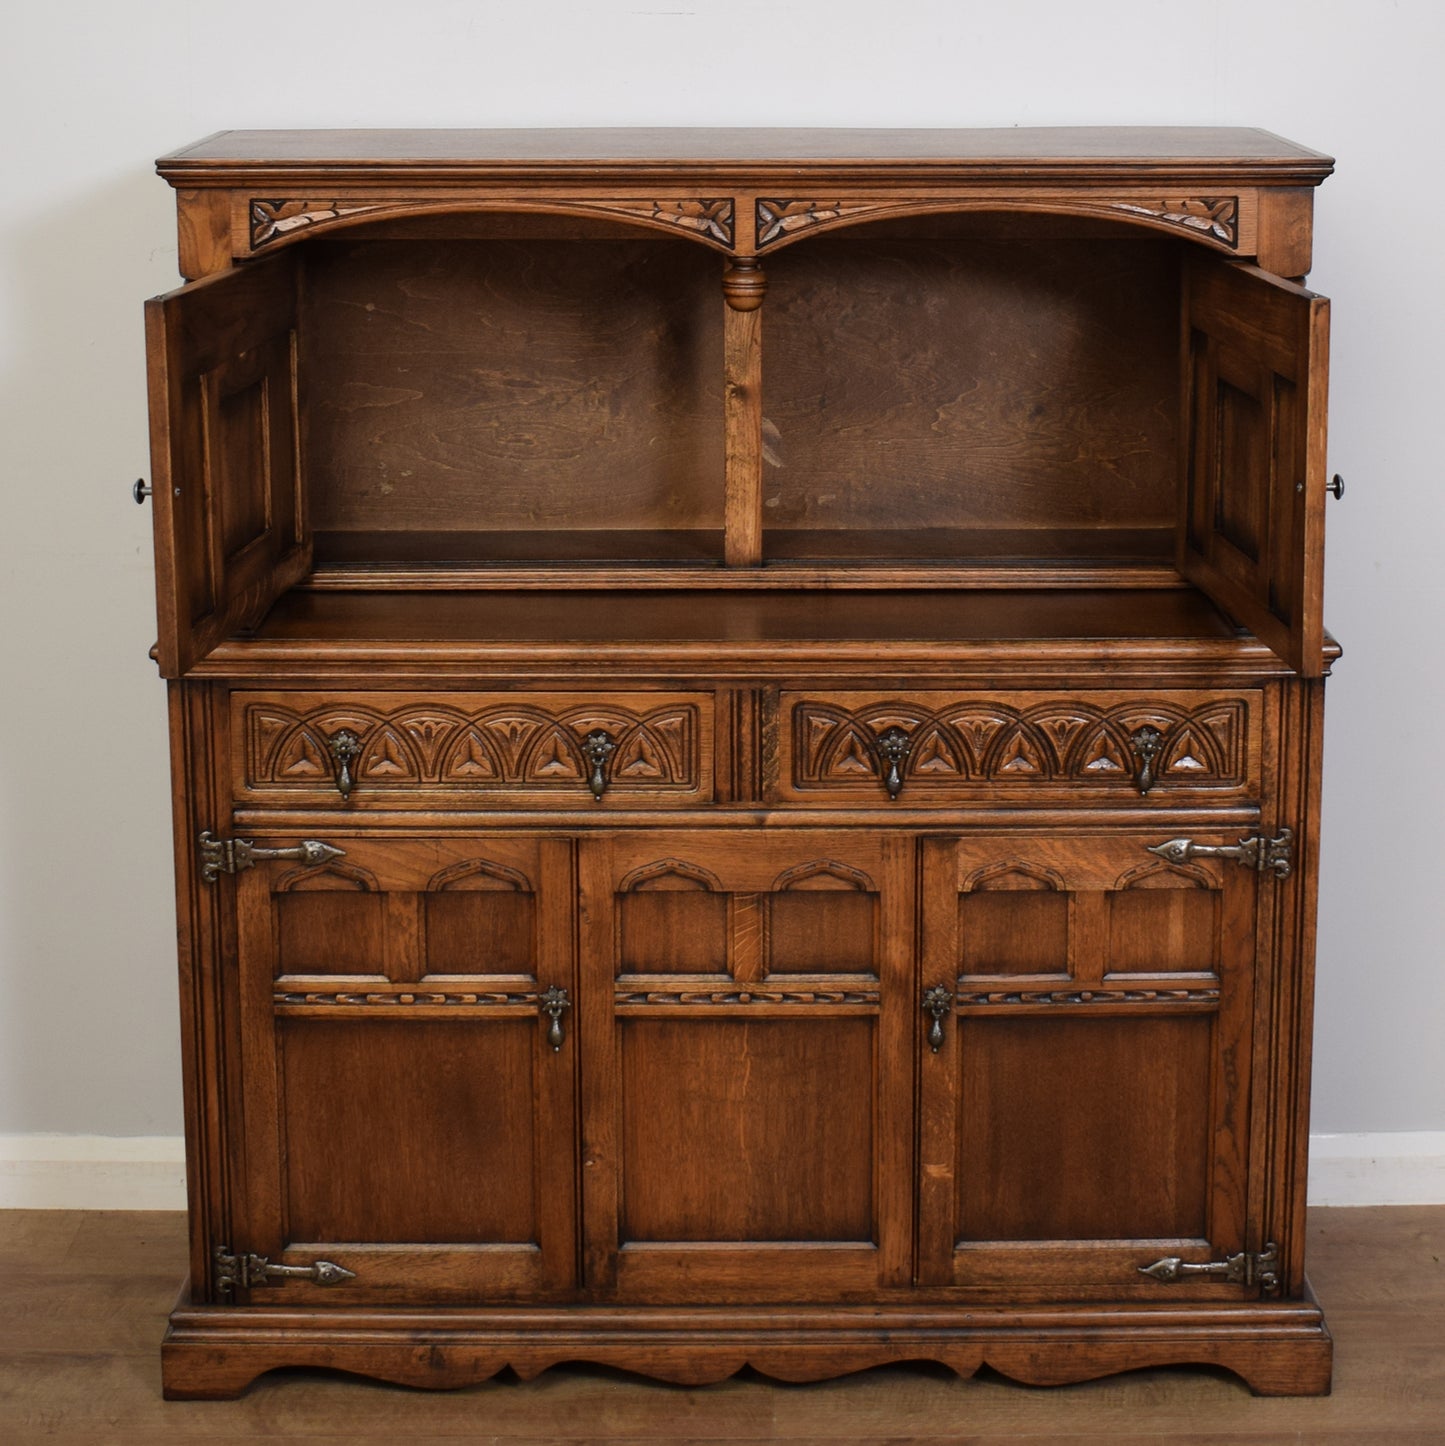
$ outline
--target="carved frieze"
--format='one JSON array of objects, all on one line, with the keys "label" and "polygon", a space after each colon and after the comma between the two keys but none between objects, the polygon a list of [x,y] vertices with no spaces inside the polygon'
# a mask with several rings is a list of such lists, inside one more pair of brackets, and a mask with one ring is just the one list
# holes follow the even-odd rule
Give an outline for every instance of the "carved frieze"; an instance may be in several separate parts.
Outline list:
[{"label": "carved frieze", "polygon": [[[519,208],[606,215],[628,220],[640,220],[688,232],[719,246],[730,249],[734,238],[734,203],[732,198],[568,198],[549,199]],[[368,213],[402,214],[445,207],[445,202],[434,199],[372,198],[354,199],[251,198],[249,205],[250,242],[253,251],[292,235],[297,231]],[[454,203],[459,210],[470,209],[464,199]]]},{"label": "carved frieze", "polygon": [[1247,765],[1245,704],[1237,700],[1211,703],[1192,711],[1149,701],[1102,708],[1075,700],[1044,702],[1022,710],[1001,702],[979,700],[937,709],[889,700],[858,709],[812,700],[798,703],[793,710],[794,786],[876,790],[879,773],[876,739],[894,728],[908,736],[909,746],[899,765],[910,787],[957,787],[969,784],[1105,783],[1133,781],[1138,767],[1132,737],[1145,726],[1161,735],[1153,760],[1152,786],[1163,791],[1180,784],[1231,785],[1244,781]]},{"label": "carved frieze", "polygon": [[[1082,194],[1028,201],[1023,208],[1108,216],[1112,212],[1149,220],[1194,233],[1236,249],[1239,239],[1239,201],[1238,196],[1146,198]],[[976,209],[985,203],[990,209],[1009,209],[1007,198],[990,198],[986,203],[965,196],[957,198],[932,198],[910,202],[891,200],[854,200],[758,199],[755,206],[758,250],[777,245],[803,231],[844,220],[859,220],[872,215],[914,215]]]},{"label": "carved frieze", "polygon": [[388,711],[338,704],[297,714],[273,702],[248,706],[245,715],[245,753],[247,786],[264,789],[317,790],[333,785],[334,767],[329,741],[342,727],[355,735],[359,745],[351,769],[357,793],[431,786],[586,791],[590,767],[584,756],[585,738],[604,728],[616,742],[608,767],[609,787],[649,786],[689,789],[698,785],[698,709],[688,704],[663,705],[644,714],[611,704],[556,709],[518,700],[473,710],[440,704],[411,704]]}]

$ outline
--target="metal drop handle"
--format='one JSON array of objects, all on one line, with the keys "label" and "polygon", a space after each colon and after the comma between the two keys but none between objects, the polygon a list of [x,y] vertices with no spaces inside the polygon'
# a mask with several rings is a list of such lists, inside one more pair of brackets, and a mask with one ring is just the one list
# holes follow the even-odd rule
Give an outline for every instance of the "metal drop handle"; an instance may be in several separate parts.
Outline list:
[{"label": "metal drop handle", "polygon": [[900,793],[904,782],[902,770],[912,746],[912,737],[905,731],[894,724],[875,737],[874,750],[878,757],[884,784],[891,800],[896,800]]},{"label": "metal drop handle", "polygon": [[356,780],[351,768],[362,751],[361,741],[357,734],[348,729],[342,729],[327,738],[327,747],[333,759],[336,775],[336,786],[343,799],[348,798]]},{"label": "metal drop handle", "polygon": [[1155,766],[1157,757],[1163,745],[1164,737],[1160,730],[1150,725],[1144,725],[1133,732],[1130,736],[1131,747],[1137,758],[1136,785],[1141,796],[1147,796],[1156,781]]},{"label": "metal drop handle", "polygon": [[616,741],[610,733],[602,729],[596,729],[587,733],[582,741],[582,752],[589,766],[588,786],[596,801],[600,801],[607,786],[607,765],[617,746]]},{"label": "metal drop handle", "polygon": [[566,990],[554,985],[549,987],[540,998],[540,1011],[549,1018],[546,1035],[547,1041],[555,1053],[559,1052],[564,1042],[564,1032],[561,1018],[564,1012],[572,1006]]},{"label": "metal drop handle", "polygon": [[941,985],[926,989],[922,998],[922,1010],[931,1017],[926,1036],[931,1052],[938,1053],[944,1042],[943,1019],[952,1013],[954,1005],[954,991],[947,986]]}]

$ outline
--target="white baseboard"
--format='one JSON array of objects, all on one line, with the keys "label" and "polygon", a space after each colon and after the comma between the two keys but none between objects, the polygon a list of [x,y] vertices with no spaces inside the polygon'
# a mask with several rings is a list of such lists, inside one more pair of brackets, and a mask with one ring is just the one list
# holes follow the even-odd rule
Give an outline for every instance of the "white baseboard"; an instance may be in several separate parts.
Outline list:
[{"label": "white baseboard", "polygon": [[180,1136],[114,1137],[86,1135],[36,1135],[0,1135],[0,1208],[118,1210],[184,1210],[186,1206],[184,1143]]},{"label": "white baseboard", "polygon": [[[54,1135],[0,1135],[0,1209],[184,1210],[186,1203],[183,1141],[175,1136],[121,1137]],[[1308,1198],[1311,1205],[1355,1206],[1405,1204],[1445,1204],[1445,1131],[1313,1135],[1312,1139]]]},{"label": "white baseboard", "polygon": [[1426,1204],[1445,1204],[1445,1130],[1382,1133],[1322,1134],[1311,1136],[1308,1200],[1311,1205],[1344,1206]]}]

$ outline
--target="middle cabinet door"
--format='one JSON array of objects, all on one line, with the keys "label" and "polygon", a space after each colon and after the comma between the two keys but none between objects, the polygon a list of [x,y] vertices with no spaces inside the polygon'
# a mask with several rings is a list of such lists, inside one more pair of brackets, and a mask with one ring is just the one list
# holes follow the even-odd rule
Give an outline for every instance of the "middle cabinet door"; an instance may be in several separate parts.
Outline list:
[{"label": "middle cabinet door", "polygon": [[839,1298],[907,1284],[911,1275],[913,841],[883,833],[652,832],[590,839],[580,845],[584,1284],[601,1297],[632,1300],[753,1301]]}]

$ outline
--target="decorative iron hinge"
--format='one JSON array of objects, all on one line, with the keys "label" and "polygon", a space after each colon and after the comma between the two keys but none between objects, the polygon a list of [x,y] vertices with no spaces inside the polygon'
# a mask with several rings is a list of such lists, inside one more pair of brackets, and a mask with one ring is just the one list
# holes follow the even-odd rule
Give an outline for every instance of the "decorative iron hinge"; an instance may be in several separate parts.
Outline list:
[{"label": "decorative iron hinge", "polygon": [[1147,846],[1148,851],[1173,864],[1180,865],[1197,858],[1213,858],[1230,859],[1261,874],[1271,873],[1278,878],[1289,877],[1293,859],[1293,834],[1289,828],[1282,828],[1278,836],[1272,839],[1259,836],[1241,839],[1236,845],[1205,845],[1186,838],[1173,839],[1159,845]]},{"label": "decorative iron hinge", "polygon": [[306,840],[295,846],[276,849],[255,847],[249,840],[219,838],[208,830],[198,835],[202,880],[214,884],[221,873],[233,875],[254,867],[257,862],[271,860],[292,860],[311,865],[318,865],[344,856],[344,850],[316,840]]},{"label": "decorative iron hinge", "polygon": [[232,1254],[226,1246],[217,1246],[213,1257],[216,1270],[215,1283],[217,1291],[229,1293],[237,1289],[250,1289],[278,1279],[303,1279],[322,1286],[336,1285],[355,1278],[354,1272],[327,1260],[318,1260],[307,1266],[274,1264],[266,1257],[254,1253]]},{"label": "decorative iron hinge", "polygon": [[1217,1279],[1227,1283],[1259,1288],[1265,1296],[1279,1293],[1279,1251],[1276,1242],[1268,1242],[1262,1252],[1240,1252],[1221,1261],[1205,1263],[1184,1262],[1180,1257],[1166,1257],[1147,1266],[1139,1267],[1139,1272],[1161,1282],[1170,1283],[1192,1277],[1205,1277]]}]

